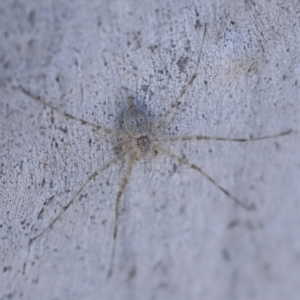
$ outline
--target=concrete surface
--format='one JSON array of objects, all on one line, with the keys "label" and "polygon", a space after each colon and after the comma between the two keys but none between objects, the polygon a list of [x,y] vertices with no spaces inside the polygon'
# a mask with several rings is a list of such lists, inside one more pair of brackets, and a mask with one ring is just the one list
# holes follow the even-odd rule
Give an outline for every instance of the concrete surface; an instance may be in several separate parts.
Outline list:
[{"label": "concrete surface", "polygon": [[[300,98],[300,1],[133,1],[33,0],[29,1],[5,0],[0,3],[0,292],[0,299],[199,299],[204,300],[219,299],[300,300],[300,143],[299,136]],[[95,132],[89,127],[67,118],[36,102],[14,87],[20,85],[58,109],[109,128],[120,128],[125,104],[125,88],[131,93],[153,121],[168,108],[193,74],[205,23],[207,30],[202,59],[197,78],[184,97],[176,118],[167,133],[182,135],[201,134],[237,137],[259,136],[293,129],[293,133],[284,137],[244,144],[225,142],[194,141],[170,143],[165,146],[201,167],[244,203],[255,203],[256,210],[249,212],[238,206],[198,173],[163,155],[147,158],[136,163],[121,201],[121,211],[113,275],[108,281],[107,276],[112,248],[115,198],[126,167],[127,158],[110,167],[86,187],[79,198],[53,227],[28,247],[29,240],[49,225],[93,171],[116,155],[110,142],[115,136]]]}]

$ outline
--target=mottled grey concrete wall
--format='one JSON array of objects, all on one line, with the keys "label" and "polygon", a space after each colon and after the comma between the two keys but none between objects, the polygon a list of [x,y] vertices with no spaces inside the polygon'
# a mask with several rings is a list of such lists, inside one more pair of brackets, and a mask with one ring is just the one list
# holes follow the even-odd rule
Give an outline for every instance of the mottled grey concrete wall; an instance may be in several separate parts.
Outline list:
[{"label": "mottled grey concrete wall", "polygon": [[[185,299],[218,300],[222,299],[289,300],[300,299],[300,156],[299,152],[300,84],[300,1],[216,1],[160,1],[6,0],[0,2],[0,299],[120,299],[124,300]],[[107,279],[112,249],[115,201],[128,161],[128,156],[95,178],[54,225],[28,247],[29,240],[44,230],[73,197],[90,174],[117,154],[111,142],[117,136],[94,131],[91,127],[69,119],[34,100],[17,88],[21,86],[54,107],[84,120],[114,129],[121,129],[127,93],[146,111],[152,123],[167,109],[180,93],[195,71],[205,23],[207,31],[197,78],[183,97],[176,117],[164,135],[206,135],[228,137],[255,137],[275,134],[293,128],[293,133],[284,137],[246,143],[195,141],[164,143],[165,147],[201,167],[226,189],[245,204],[255,203],[256,209],[250,212],[238,206],[198,172],[163,154],[136,161],[121,201],[120,216],[113,275]]]}]

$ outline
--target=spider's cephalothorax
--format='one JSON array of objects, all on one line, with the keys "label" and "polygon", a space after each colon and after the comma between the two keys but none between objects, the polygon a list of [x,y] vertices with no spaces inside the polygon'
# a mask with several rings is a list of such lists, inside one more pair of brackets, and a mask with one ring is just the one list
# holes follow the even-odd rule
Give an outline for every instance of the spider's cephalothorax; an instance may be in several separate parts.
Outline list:
[{"label": "spider's cephalothorax", "polygon": [[133,147],[137,150],[140,155],[146,155],[151,149],[151,143],[150,126],[148,118],[144,111],[137,107],[132,104],[125,113],[124,118],[124,125],[126,129],[132,138]]}]

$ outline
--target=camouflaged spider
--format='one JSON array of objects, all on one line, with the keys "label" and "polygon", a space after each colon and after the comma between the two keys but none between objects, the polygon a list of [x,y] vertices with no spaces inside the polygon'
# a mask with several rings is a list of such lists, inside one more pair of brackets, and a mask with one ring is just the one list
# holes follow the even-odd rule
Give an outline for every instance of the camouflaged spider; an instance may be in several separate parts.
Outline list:
[{"label": "camouflaged spider", "polygon": [[101,130],[109,134],[121,136],[124,140],[117,145],[120,150],[116,156],[90,175],[63,209],[46,228],[37,235],[29,240],[29,247],[33,241],[38,239],[56,223],[67,209],[71,206],[91,180],[122,158],[129,154],[129,161],[115,200],[115,218],[113,234],[113,242],[111,258],[108,274],[109,278],[112,274],[116,243],[118,231],[118,224],[120,200],[125,188],[135,161],[151,153],[163,153],[185,165],[199,172],[208,180],[237,204],[247,210],[251,210],[254,206],[248,206],[235,197],[198,166],[168,150],[161,146],[159,142],[168,141],[208,140],[222,141],[243,142],[273,138],[289,134],[291,130],[279,133],[279,134],[254,138],[229,138],[193,135],[194,136],[167,136],[161,135],[168,127],[174,118],[177,109],[181,104],[180,100],[187,90],[192,84],[196,78],[206,34],[206,25],[204,28],[201,46],[194,73],[179,95],[162,116],[151,125],[144,110],[136,106],[132,97],[127,97],[127,108],[125,112],[123,120],[125,132],[120,132],[97,125],[81,119],[60,110],[50,105],[21,86],[19,88],[22,92],[34,100],[71,119],[79,121],[83,124],[91,126],[97,130]]}]

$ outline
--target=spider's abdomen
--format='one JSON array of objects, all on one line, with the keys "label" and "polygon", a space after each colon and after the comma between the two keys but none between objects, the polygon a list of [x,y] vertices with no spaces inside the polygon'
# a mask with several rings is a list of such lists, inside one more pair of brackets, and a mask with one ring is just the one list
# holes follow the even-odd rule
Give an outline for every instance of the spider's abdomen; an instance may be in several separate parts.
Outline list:
[{"label": "spider's abdomen", "polygon": [[139,137],[148,133],[149,131],[149,121],[147,116],[144,111],[136,107],[130,107],[125,113],[124,120],[124,124],[126,129],[129,133],[131,135],[134,137]]}]

